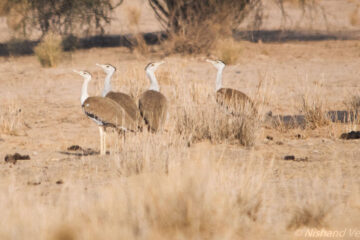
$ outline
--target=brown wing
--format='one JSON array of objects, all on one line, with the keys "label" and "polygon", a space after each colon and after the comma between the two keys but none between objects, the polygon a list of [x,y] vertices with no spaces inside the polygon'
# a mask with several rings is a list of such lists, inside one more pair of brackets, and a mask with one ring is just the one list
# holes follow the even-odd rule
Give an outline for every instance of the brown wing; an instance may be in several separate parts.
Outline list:
[{"label": "brown wing", "polygon": [[132,118],[128,115],[124,109],[119,108],[118,104],[112,100],[108,98],[98,97],[88,97],[82,106],[84,111],[87,116],[91,118],[95,121],[104,125],[118,128],[122,127],[132,131],[136,130],[136,125]]},{"label": "brown wing", "polygon": [[146,123],[152,131],[156,131],[163,127],[164,126],[167,115],[167,101],[164,95],[159,92],[151,90],[148,90],[141,95],[139,101],[139,108],[141,116],[142,116]]},{"label": "brown wing", "polygon": [[253,114],[257,112],[257,111],[251,99],[245,94],[240,91],[234,89],[228,88],[220,88],[216,93],[216,101],[221,105],[227,108],[232,114],[247,113],[251,113]]},{"label": "brown wing", "polygon": [[118,92],[109,92],[106,96],[106,97],[111,99],[121,106],[128,114],[134,121],[138,121],[139,117],[139,111],[135,102],[133,98],[128,95],[124,93]]}]

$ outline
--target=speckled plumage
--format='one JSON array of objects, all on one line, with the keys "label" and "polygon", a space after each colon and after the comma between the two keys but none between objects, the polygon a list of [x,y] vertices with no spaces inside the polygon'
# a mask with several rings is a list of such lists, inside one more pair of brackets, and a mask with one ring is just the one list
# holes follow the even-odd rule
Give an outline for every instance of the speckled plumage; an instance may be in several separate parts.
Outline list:
[{"label": "speckled plumage", "polygon": [[140,96],[139,101],[139,109],[141,115],[151,131],[155,132],[159,130],[164,126],[167,116],[167,111],[168,105],[166,97],[161,93],[157,91],[151,90],[147,90]]}]

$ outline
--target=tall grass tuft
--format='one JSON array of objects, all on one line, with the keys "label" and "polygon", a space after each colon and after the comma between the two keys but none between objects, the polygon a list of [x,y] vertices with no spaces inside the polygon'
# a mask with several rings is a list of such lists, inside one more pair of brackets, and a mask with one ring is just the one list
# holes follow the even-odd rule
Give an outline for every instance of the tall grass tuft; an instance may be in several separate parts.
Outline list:
[{"label": "tall grass tuft", "polygon": [[16,136],[20,134],[20,131],[24,125],[21,108],[16,104],[15,103],[11,103],[11,104],[0,106],[0,133]]},{"label": "tall grass tuft", "polygon": [[55,33],[51,32],[47,33],[40,43],[35,49],[35,54],[43,67],[55,67],[60,61],[63,55],[63,51],[62,42],[61,36]]}]

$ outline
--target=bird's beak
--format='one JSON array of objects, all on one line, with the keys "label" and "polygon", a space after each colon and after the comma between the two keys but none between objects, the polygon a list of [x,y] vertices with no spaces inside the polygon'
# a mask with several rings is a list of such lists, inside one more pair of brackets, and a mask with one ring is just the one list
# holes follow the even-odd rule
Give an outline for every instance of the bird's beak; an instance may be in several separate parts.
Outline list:
[{"label": "bird's beak", "polygon": [[96,63],[96,66],[103,68],[105,68],[105,65],[100,64]]},{"label": "bird's beak", "polygon": [[207,62],[214,64],[215,64],[215,61],[208,59],[206,59],[206,63]]},{"label": "bird's beak", "polygon": [[73,72],[80,74],[81,74],[81,72],[76,70],[73,70]]},{"label": "bird's beak", "polygon": [[155,64],[157,65],[158,66],[159,66],[165,63],[165,61],[161,61]]}]

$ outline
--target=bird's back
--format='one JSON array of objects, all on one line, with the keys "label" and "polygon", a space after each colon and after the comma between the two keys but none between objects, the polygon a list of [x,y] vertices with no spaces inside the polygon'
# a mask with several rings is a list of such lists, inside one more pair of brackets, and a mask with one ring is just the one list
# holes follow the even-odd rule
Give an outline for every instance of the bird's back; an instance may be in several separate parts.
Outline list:
[{"label": "bird's back", "polygon": [[[227,108],[230,112],[234,114],[245,113],[256,113],[257,111],[252,101],[247,95],[242,92],[235,89],[227,88],[220,88],[216,93],[216,101],[221,105]],[[251,112],[247,112],[248,109]]]},{"label": "bird's back", "polygon": [[109,98],[97,97],[90,97],[85,100],[82,107],[86,115],[91,118],[105,126],[109,126],[119,128],[125,128],[128,130],[136,130],[137,127],[135,122],[124,109],[120,108],[118,104],[114,101]]},{"label": "bird's back", "polygon": [[138,121],[139,117],[139,111],[137,107],[136,103],[132,97],[124,93],[118,92],[109,92],[106,96],[106,97],[111,99],[121,106],[128,114],[134,121]]},{"label": "bird's back", "polygon": [[156,131],[163,127],[163,124],[164,126],[167,115],[167,101],[164,95],[160,92],[151,90],[148,90],[142,94],[139,99],[139,108],[141,116],[144,118],[145,122],[149,127],[152,131]]}]

